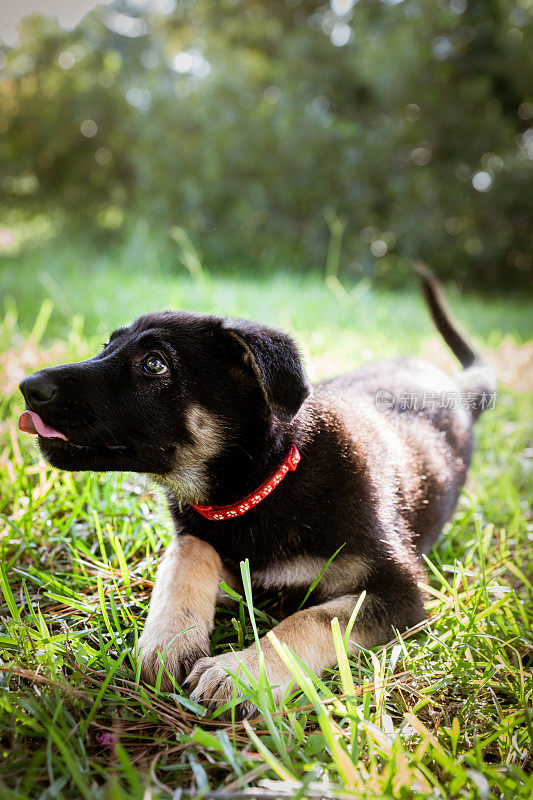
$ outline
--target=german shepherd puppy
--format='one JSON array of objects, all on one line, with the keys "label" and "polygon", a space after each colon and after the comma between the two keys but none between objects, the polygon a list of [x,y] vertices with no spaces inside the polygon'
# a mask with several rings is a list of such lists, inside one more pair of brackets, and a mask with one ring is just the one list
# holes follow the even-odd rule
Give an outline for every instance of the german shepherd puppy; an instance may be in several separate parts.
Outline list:
[{"label": "german shepherd puppy", "polygon": [[[170,311],[144,315],[125,328],[116,329],[101,353],[83,362],[40,370],[19,384],[27,406],[18,423],[22,431],[37,434],[41,454],[53,467],[66,470],[129,471],[145,474],[165,491],[177,534],[160,564],[141,641],[143,677],[154,682],[163,653],[168,674],[190,687],[192,699],[214,707],[231,699],[234,686],[226,667],[237,673],[240,661],[253,676],[258,674],[257,648],[210,657],[210,639],[221,581],[234,585],[241,560],[249,558],[253,587],[279,590],[294,608],[333,554],[337,552],[303,609],[286,617],[274,631],[316,674],[336,662],[330,623],[335,616],[344,631],[362,590],[367,592],[351,633],[352,643],[368,648],[387,642],[393,634],[424,619],[421,554],[429,550],[452,515],[471,459],[473,422],[489,403],[495,379],[448,317],[437,281],[426,268],[418,268],[434,323],[464,369],[455,379],[416,357],[380,361],[310,387],[295,342],[286,334],[252,322]],[[261,643],[269,680],[278,701],[291,684],[291,676],[266,638]],[[244,715],[252,710],[247,701],[240,708]],[[172,685],[164,673],[163,686]]]}]

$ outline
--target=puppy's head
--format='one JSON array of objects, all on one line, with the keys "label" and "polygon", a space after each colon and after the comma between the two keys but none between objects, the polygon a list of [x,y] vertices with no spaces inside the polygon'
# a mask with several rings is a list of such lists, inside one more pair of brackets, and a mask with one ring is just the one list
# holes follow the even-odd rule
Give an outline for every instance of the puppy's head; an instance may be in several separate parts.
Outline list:
[{"label": "puppy's head", "polygon": [[25,431],[37,434],[42,455],[54,467],[71,470],[124,470],[150,474],[187,501],[205,500],[205,467],[227,447],[255,448],[271,429],[291,422],[310,390],[295,343],[287,335],[254,323],[199,316],[182,312],[163,312],[142,316],[129,327],[116,330],[101,353],[86,361],[42,370],[25,379],[19,386],[27,405],[18,425]]}]

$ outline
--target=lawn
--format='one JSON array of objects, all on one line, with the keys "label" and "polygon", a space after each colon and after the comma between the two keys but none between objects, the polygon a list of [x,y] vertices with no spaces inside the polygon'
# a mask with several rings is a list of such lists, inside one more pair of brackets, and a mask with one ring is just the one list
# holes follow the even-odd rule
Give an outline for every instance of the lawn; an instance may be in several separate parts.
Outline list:
[{"label": "lawn", "polygon": [[[475,460],[455,517],[428,560],[429,620],[420,630],[400,635],[386,647],[348,657],[341,637],[337,639],[338,667],[320,678],[307,674],[288,652],[283,652],[301,688],[275,708],[264,680],[248,691],[262,713],[258,719],[222,723],[178,688],[172,694],[141,684],[134,654],[145,616],[158,559],[170,537],[168,516],[160,496],[141,487],[135,475],[60,473],[40,461],[33,440],[17,432],[16,419],[23,405],[15,387],[23,375],[41,366],[84,358],[96,351],[112,329],[146,310],[169,307],[256,318],[294,332],[317,378],[375,357],[426,352],[444,358],[413,280],[401,293],[383,290],[284,271],[282,265],[270,275],[227,271],[219,275],[204,267],[187,240],[182,240],[175,260],[159,258],[146,236],[111,256],[68,244],[25,252],[0,261],[0,296],[7,298],[0,315],[1,447],[0,465],[1,623],[0,635],[0,799],[47,798],[106,800],[224,796],[230,798],[406,797],[529,798],[533,791],[531,771],[532,706],[532,586],[530,569],[533,444],[531,440],[532,394],[513,390],[531,386],[531,305],[519,298],[489,298],[448,293],[455,314],[479,345],[487,348],[508,372],[495,406],[478,424]],[[272,626],[273,618],[246,593],[235,610],[220,608],[212,644],[214,654],[249,643]]]}]

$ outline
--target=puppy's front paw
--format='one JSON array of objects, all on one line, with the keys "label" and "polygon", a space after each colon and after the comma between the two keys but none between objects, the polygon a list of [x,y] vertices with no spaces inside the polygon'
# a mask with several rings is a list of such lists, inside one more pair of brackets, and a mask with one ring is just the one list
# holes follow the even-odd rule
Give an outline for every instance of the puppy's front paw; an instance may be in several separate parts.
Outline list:
[{"label": "puppy's front paw", "polygon": [[[244,695],[239,688],[235,689],[235,681],[225,668],[229,669],[233,675],[238,675],[246,683],[246,677],[244,671],[238,667],[241,663],[256,681],[258,679],[259,669],[257,653],[254,647],[239,652],[223,654],[215,657],[203,658],[196,662],[189,676],[184,682],[184,688],[193,690],[190,694],[191,699],[213,710],[226,703],[232,701],[234,694],[238,699]],[[291,675],[282,668],[281,661],[270,663],[266,658],[266,667],[275,700],[279,702],[291,681]],[[247,700],[239,703],[236,712],[239,717],[252,716],[257,712],[256,706],[251,702]],[[221,716],[227,719],[231,717],[231,712],[227,711]]]},{"label": "puppy's front paw", "polygon": [[181,683],[196,662],[209,653],[210,643],[209,633],[201,623],[194,625],[190,621],[180,626],[175,624],[171,627],[164,623],[153,623],[145,628],[139,640],[139,651],[141,655],[141,676],[144,681],[151,684],[155,683],[161,667],[161,657],[164,661],[164,668],[162,672],[161,687],[164,691],[172,691],[173,685],[167,673],[167,669],[177,683]]},{"label": "puppy's front paw", "polygon": [[[190,694],[191,699],[213,710],[222,705],[232,700],[234,696],[241,697],[242,693],[239,689],[235,690],[235,683],[232,676],[224,669],[225,665],[235,676],[239,671],[239,661],[236,656],[244,656],[244,652],[236,654],[225,654],[221,656],[203,658],[196,662],[190,674],[183,685],[186,690],[192,688],[193,690]],[[244,701],[237,706],[236,715],[241,717],[252,715],[256,710],[254,705],[248,701]],[[223,715],[228,718],[232,715],[228,712]],[[239,675],[244,678],[242,670]]]}]

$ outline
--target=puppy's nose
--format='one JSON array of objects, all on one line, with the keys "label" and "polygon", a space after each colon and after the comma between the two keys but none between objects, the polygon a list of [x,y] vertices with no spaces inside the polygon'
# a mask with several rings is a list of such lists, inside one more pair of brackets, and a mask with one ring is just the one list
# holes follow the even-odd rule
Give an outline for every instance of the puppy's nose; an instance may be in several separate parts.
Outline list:
[{"label": "puppy's nose", "polygon": [[18,386],[25,399],[28,406],[34,410],[48,402],[52,399],[56,392],[56,388],[55,384],[49,376],[44,372],[38,372],[23,380]]}]

